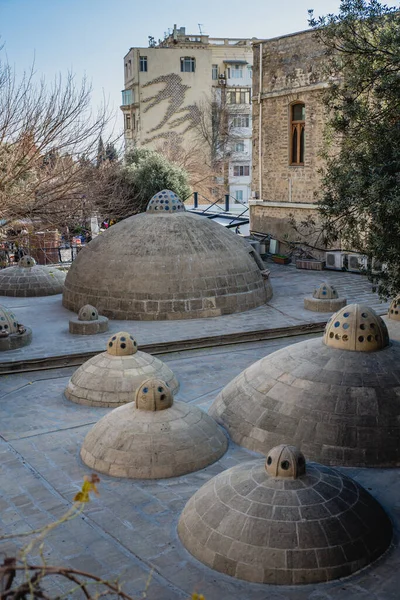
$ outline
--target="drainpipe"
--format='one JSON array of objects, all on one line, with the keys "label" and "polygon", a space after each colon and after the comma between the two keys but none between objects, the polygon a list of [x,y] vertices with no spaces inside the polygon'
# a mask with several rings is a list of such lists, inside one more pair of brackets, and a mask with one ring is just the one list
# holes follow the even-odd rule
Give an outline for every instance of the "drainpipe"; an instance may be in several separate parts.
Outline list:
[{"label": "drainpipe", "polygon": [[262,200],[262,138],[262,103],[261,99],[262,89],[262,61],[263,45],[264,44],[260,43],[259,68],[259,92],[258,96],[259,112],[259,146],[258,150],[259,156],[259,199]]}]

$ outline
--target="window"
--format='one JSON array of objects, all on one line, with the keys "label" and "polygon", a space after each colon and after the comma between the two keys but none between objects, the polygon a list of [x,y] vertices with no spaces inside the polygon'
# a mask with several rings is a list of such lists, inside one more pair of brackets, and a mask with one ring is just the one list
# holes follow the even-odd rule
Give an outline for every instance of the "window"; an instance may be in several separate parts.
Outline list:
[{"label": "window", "polygon": [[229,90],[227,93],[227,100],[229,104],[249,104],[251,100],[250,89],[246,88],[242,89],[238,88],[234,90]]},{"label": "window", "polygon": [[304,165],[304,158],[305,114],[305,105],[302,103],[298,103],[291,106],[291,112],[290,135],[291,135],[290,160],[291,165]]},{"label": "window", "polygon": [[217,80],[218,78],[218,66],[217,64],[213,64],[212,67],[212,78],[213,80]]},{"label": "window", "polygon": [[180,62],[181,60],[181,72],[195,72],[195,58],[189,57],[181,57]]},{"label": "window", "polygon": [[233,117],[232,122],[232,126],[235,127],[241,127],[239,128],[247,127],[247,129],[250,125],[250,116],[245,114],[238,114]]},{"label": "window", "polygon": [[132,73],[132,63],[131,59],[129,59],[128,64],[128,74],[131,75]]},{"label": "window", "polygon": [[122,104],[123,106],[127,106],[133,103],[133,90],[129,89],[127,90],[123,90],[122,93]]},{"label": "window", "polygon": [[243,202],[243,191],[241,190],[236,190],[235,193],[235,198],[237,202]]},{"label": "window", "polygon": [[249,176],[250,172],[250,167],[247,165],[234,165],[233,169],[234,171],[234,176],[237,177],[245,176]]},{"label": "window", "polygon": [[148,70],[147,56],[140,56],[140,72],[147,72]]},{"label": "window", "polygon": [[244,152],[245,150],[245,146],[243,141],[239,141],[235,143],[234,147],[234,151],[237,152]]},{"label": "window", "polygon": [[248,67],[248,74],[251,79],[253,76],[253,70],[252,66],[248,66],[247,69]]},{"label": "window", "polygon": [[125,130],[131,130],[131,116],[129,115],[125,115]]},{"label": "window", "polygon": [[230,68],[228,68],[228,78],[243,78],[243,72],[242,65],[236,64],[238,65],[232,65],[232,67]]}]

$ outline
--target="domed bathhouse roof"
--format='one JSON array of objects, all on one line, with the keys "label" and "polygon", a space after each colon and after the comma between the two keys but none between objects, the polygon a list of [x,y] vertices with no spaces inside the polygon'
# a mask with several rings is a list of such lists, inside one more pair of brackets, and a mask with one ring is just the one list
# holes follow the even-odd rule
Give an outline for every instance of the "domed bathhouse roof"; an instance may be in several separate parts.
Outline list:
[{"label": "domed bathhouse roof", "polygon": [[35,260],[29,256],[23,256],[19,261],[18,265],[9,267],[0,271],[0,295],[7,296],[27,297],[36,296],[44,296],[58,294],[62,292],[66,274],[54,266],[49,266],[37,265]]},{"label": "domed bathhouse roof", "polygon": [[306,297],[304,300],[304,309],[310,310],[318,312],[335,312],[346,305],[346,299],[338,296],[338,293],[335,287],[327,282],[323,282],[319,287],[314,290],[312,297]]},{"label": "domed bathhouse roof", "polygon": [[121,477],[154,479],[178,476],[199,470],[218,460],[227,449],[227,438],[217,424],[203,411],[197,407],[181,402],[173,402],[173,394],[166,382],[155,378],[151,378],[144,381],[131,398],[136,400],[107,413],[89,432],[84,440],[81,452],[82,459],[86,465],[93,469],[112,476]]},{"label": "domed bathhouse roof", "polygon": [[120,332],[111,336],[107,344],[106,351],[91,358],[76,370],[70,379],[64,395],[70,400],[79,404],[92,406],[115,407],[133,401],[133,396],[142,383],[150,377],[156,377],[165,381],[172,392],[176,393],[179,388],[178,382],[170,368],[160,360],[146,353],[138,351],[136,341],[132,335],[126,332]]},{"label": "domed bathhouse roof", "polygon": [[89,335],[104,332],[108,330],[108,319],[103,316],[99,316],[97,309],[92,306],[87,304],[80,309],[78,315],[69,320],[69,332],[73,334]]},{"label": "domed bathhouse roof", "polygon": [[30,344],[32,339],[32,332],[30,328],[18,323],[17,317],[9,310],[4,306],[0,305],[0,351],[13,350]]},{"label": "domed bathhouse roof", "polygon": [[90,242],[77,256],[67,275],[63,296],[64,307],[77,312],[81,306],[88,303],[97,307],[100,313],[114,319],[160,320],[211,317],[248,310],[264,304],[272,295],[272,288],[256,261],[253,248],[244,240],[226,228],[211,220],[186,211],[178,197],[172,191],[164,190],[152,198],[146,212],[131,217],[113,226]]},{"label": "domed bathhouse roof", "polygon": [[349,466],[400,466],[400,344],[389,340],[384,322],[371,308],[353,303],[332,316],[327,324],[324,337],[294,344],[273,353],[255,363],[241,373],[220,392],[210,409],[210,414],[226,428],[235,442],[252,450],[264,452],[265,448],[283,442],[299,445],[307,456],[322,463]]},{"label": "domed bathhouse roof", "polygon": [[179,536],[184,545],[193,556],[215,570],[252,582],[284,585],[322,582],[350,575],[378,558],[390,545],[392,534],[391,524],[383,509],[373,497],[355,481],[335,470],[315,463],[306,463],[303,455],[296,447],[280,446],[268,452],[267,464],[262,458],[225,470],[202,486],[186,504],[178,525]]}]

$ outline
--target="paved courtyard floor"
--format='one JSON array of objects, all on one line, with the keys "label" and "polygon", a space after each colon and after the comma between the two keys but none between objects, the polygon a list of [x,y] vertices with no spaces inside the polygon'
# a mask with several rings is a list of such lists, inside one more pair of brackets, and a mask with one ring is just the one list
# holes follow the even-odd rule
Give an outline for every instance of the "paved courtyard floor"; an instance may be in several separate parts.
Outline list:
[{"label": "paved courtyard floor", "polygon": [[170,342],[210,336],[216,338],[222,335],[291,327],[295,328],[311,323],[324,323],[330,317],[330,313],[315,313],[304,309],[303,302],[305,296],[312,295],[313,289],[325,280],[336,286],[340,296],[347,298],[348,303],[357,302],[369,305],[380,314],[387,312],[388,304],[381,302],[365,276],[327,270],[323,272],[298,270],[293,266],[280,266],[273,263],[266,263],[270,271],[274,293],[270,303],[250,311],[215,318],[152,322],[142,321],[109,321],[109,332],[92,336],[71,335],[68,330],[68,321],[75,314],[61,306],[61,295],[33,298],[20,298],[0,297],[0,303],[15,311],[17,317],[20,322],[32,328],[33,334],[32,342],[29,346],[16,350],[1,353],[0,363],[9,363],[38,358],[44,358],[92,351],[99,352],[104,350],[110,334],[126,329],[135,336],[140,346],[149,344]]},{"label": "paved courtyard floor", "polygon": [[[398,541],[400,522],[400,469],[342,469],[367,488],[383,505],[394,523],[395,535],[391,549],[373,565],[347,579],[326,584],[289,587],[250,584],[225,576],[206,567],[191,556],[180,543],[176,531],[179,515],[186,502],[199,487],[221,471],[258,455],[230,443],[228,451],[217,463],[197,473],[172,479],[152,481],[128,480],[101,476],[100,496],[89,503],[82,516],[59,527],[48,536],[43,553],[50,564],[66,564],[110,579],[119,578],[124,590],[140,599],[150,577],[146,598],[153,600],[187,600],[194,591],[204,594],[206,600],[328,600],[336,598],[354,600],[398,600],[400,593],[400,550]],[[57,518],[68,509],[88,470],[79,459],[79,450],[87,430],[110,409],[89,408],[68,402],[62,394],[74,368],[66,368],[0,377],[0,533],[20,532],[37,528]],[[195,404],[206,410],[220,389],[245,368],[260,358],[286,345],[300,341],[297,337],[169,354],[160,357],[173,369],[181,384],[177,399]],[[298,295],[298,300],[288,298],[285,306],[284,319],[296,319],[303,295],[312,290],[312,278],[292,270],[292,282],[284,283],[279,272],[274,272],[275,302],[264,316],[280,315],[279,297],[284,300],[291,285]],[[350,301],[356,298],[372,303],[363,278],[333,274],[328,279],[353,283],[354,291],[346,293]],[[71,586],[54,582],[54,593],[67,592]],[[4,541],[0,543],[0,553],[12,549],[12,542]],[[63,312],[59,304],[50,317],[50,324]],[[55,345],[57,338],[48,325],[49,343]],[[138,337],[142,342],[149,330],[138,328]],[[35,325],[35,316],[32,310],[30,324]],[[28,305],[27,301],[19,300],[21,308]],[[40,339],[40,327],[36,321],[37,335]],[[209,327],[208,321],[201,321],[203,327]],[[152,335],[165,335],[164,329]]]}]

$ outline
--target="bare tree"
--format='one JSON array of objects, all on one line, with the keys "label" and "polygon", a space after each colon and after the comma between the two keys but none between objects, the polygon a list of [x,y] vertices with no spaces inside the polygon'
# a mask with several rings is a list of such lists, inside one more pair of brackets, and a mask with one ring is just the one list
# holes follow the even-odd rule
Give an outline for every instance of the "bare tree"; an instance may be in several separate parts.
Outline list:
[{"label": "bare tree", "polygon": [[105,105],[94,114],[91,108],[91,86],[85,78],[78,84],[71,72],[63,79],[60,74],[49,86],[44,80],[36,81],[33,67],[19,79],[10,65],[0,62],[0,223],[6,227],[17,219],[29,220],[32,227],[56,227],[64,224],[76,214],[81,214],[85,207],[86,168],[96,156],[98,140],[110,118],[108,111]]},{"label": "bare tree", "polygon": [[195,128],[197,141],[206,146],[209,158],[209,165],[214,172],[218,173],[217,177],[222,177],[225,190],[228,186],[228,175],[229,161],[233,148],[234,143],[240,136],[234,121],[235,114],[232,109],[232,105],[228,103],[228,93],[225,87],[222,87],[213,89],[211,96],[203,98],[198,104],[198,119]]}]

